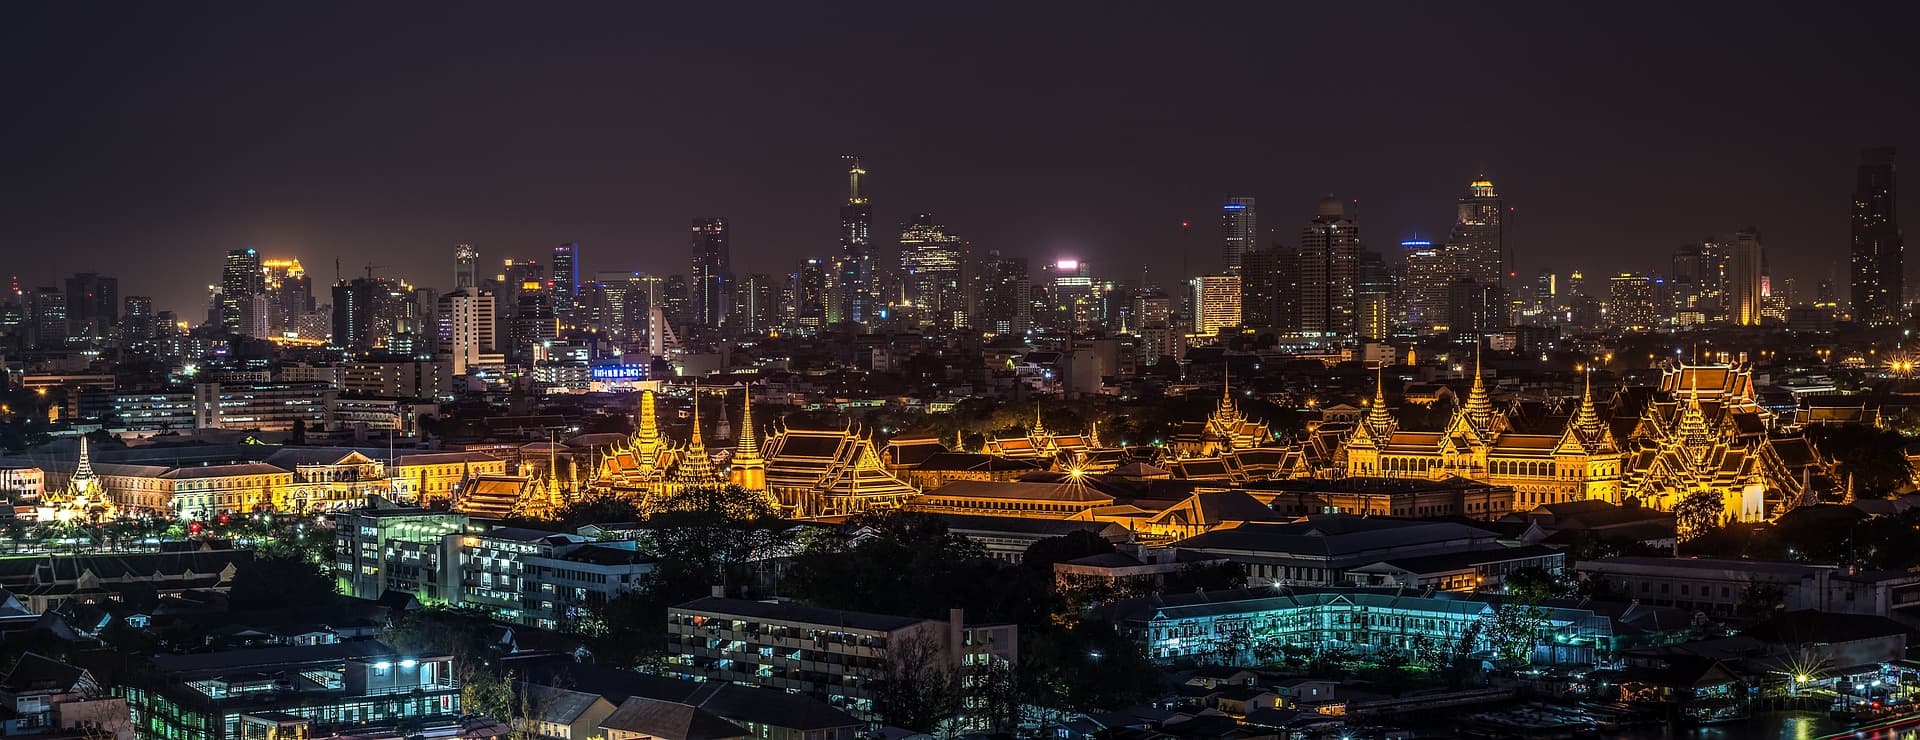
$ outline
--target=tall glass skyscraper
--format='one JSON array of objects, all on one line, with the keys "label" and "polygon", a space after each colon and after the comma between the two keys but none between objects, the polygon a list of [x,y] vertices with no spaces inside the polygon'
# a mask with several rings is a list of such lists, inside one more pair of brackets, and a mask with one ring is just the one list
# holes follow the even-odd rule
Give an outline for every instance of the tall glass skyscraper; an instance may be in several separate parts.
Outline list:
[{"label": "tall glass skyscraper", "polygon": [[829,307],[829,323],[849,321],[864,323],[874,321],[876,294],[871,239],[870,235],[873,217],[871,203],[861,190],[866,173],[857,157],[852,157],[848,174],[849,196],[845,205],[840,209],[841,223],[841,253],[837,261],[835,278],[832,285],[833,299]]},{"label": "tall glass skyscraper", "polygon": [[229,250],[222,271],[220,303],[222,328],[229,333],[243,333],[248,326],[247,315],[252,298],[265,292],[265,278],[258,252],[252,248]]},{"label": "tall glass skyscraper", "polygon": [[692,224],[692,295],[693,323],[708,328],[718,328],[723,324],[728,305],[728,293],[732,277],[730,271],[730,239],[727,219],[723,217],[693,219]]},{"label": "tall glass skyscraper", "polygon": [[1897,323],[1903,319],[1904,281],[1904,243],[1897,221],[1895,179],[1895,148],[1885,147],[1864,150],[1857,171],[1851,218],[1851,276],[1853,313],[1857,321],[1873,324]]},{"label": "tall glass skyscraper", "polygon": [[1254,198],[1229,195],[1222,207],[1223,254],[1226,268],[1229,273],[1238,273],[1242,266],[1244,254],[1258,248],[1257,217]]},{"label": "tall glass skyscraper", "polygon": [[580,285],[580,274],[578,262],[578,243],[569,242],[555,247],[553,251],[552,271],[550,284],[555,312],[563,317],[571,315],[574,304]]}]

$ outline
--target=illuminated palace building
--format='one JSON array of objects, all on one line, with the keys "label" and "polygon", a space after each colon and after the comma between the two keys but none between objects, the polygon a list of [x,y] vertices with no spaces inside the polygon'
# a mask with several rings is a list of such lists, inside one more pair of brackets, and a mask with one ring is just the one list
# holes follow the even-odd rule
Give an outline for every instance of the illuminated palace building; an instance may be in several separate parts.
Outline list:
[{"label": "illuminated palace building", "polygon": [[1577,411],[1559,435],[1514,433],[1506,415],[1494,409],[1477,360],[1471,390],[1441,432],[1402,431],[1387,410],[1383,386],[1377,386],[1368,414],[1357,424],[1343,447],[1347,476],[1466,478],[1514,489],[1516,508],[1529,509],[1539,505],[1589,499],[1616,500],[1622,473],[1622,454],[1606,424],[1599,417],[1588,386]]},{"label": "illuminated palace building", "polygon": [[[1618,503],[1630,497],[1665,511],[1692,493],[1707,491],[1721,495],[1725,515],[1744,522],[1773,518],[1803,501],[1809,475],[1823,470],[1818,454],[1803,437],[1773,437],[1770,414],[1755,401],[1751,368],[1727,365],[1681,365],[1667,368],[1659,387],[1635,418],[1632,395],[1623,392],[1612,402],[1612,420],[1602,420],[1589,384],[1560,434],[1513,433],[1508,417],[1491,402],[1477,363],[1468,397],[1440,432],[1403,431],[1386,410],[1383,389],[1377,388],[1370,409],[1340,447],[1333,469],[1350,476],[1463,478],[1514,489],[1516,510],[1527,510],[1544,504],[1594,499]],[[1622,442],[1615,432],[1633,424]]]}]

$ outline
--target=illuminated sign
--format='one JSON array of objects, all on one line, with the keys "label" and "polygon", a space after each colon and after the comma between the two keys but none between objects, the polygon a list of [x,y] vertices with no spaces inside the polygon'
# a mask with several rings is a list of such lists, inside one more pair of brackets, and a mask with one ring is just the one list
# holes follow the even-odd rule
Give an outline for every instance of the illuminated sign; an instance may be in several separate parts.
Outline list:
[{"label": "illuminated sign", "polygon": [[606,381],[625,381],[644,380],[648,379],[650,369],[648,365],[637,365],[624,364],[620,365],[603,365],[590,368],[590,377],[595,380]]},{"label": "illuminated sign", "polygon": [[1239,211],[1246,210],[1247,206],[1243,204],[1234,203],[1231,203],[1223,205],[1223,210],[1234,211]]}]

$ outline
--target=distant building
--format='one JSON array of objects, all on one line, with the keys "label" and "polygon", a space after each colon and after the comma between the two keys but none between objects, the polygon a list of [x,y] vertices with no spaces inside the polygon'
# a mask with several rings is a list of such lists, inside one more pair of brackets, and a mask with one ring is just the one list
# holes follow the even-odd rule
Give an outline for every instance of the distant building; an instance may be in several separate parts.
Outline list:
[{"label": "distant building", "polygon": [[670,608],[667,621],[668,641],[666,674],[773,688],[809,695],[869,720],[875,716],[875,699],[883,690],[897,664],[920,662],[963,674],[995,665],[1010,665],[1018,661],[1018,629],[1012,624],[967,624],[960,609],[944,621],[715,597],[695,600]]},{"label": "distant building", "polygon": [[1856,184],[1852,199],[1851,236],[1851,263],[1852,309],[1856,319],[1871,324],[1890,324],[1904,322],[1904,284],[1905,270],[1903,237],[1899,228],[1896,195],[1895,149],[1891,147],[1864,149],[1856,175]]},{"label": "distant building", "polygon": [[[1360,655],[1415,651],[1423,645],[1451,649],[1468,639],[1467,655],[1492,660],[1497,648],[1490,633],[1476,627],[1496,611],[1497,603],[1487,598],[1446,594],[1423,595],[1396,590],[1329,589],[1249,590],[1240,592],[1174,595],[1122,602],[1111,608],[1112,619],[1125,633],[1140,641],[1153,661],[1166,662],[1198,658],[1244,660],[1254,645],[1311,645],[1321,649],[1344,649]],[[1587,665],[1594,662],[1598,646],[1607,644],[1612,635],[1610,620],[1584,608],[1541,607],[1544,618],[1530,661],[1541,665]]]},{"label": "distant building", "polygon": [[1237,328],[1242,324],[1241,305],[1241,276],[1229,274],[1209,274],[1192,279],[1190,284],[1193,294],[1194,315],[1193,330],[1195,334],[1210,336],[1222,329]]},{"label": "distant building", "polygon": [[1359,224],[1347,215],[1344,204],[1330,195],[1320,202],[1312,219],[1303,230],[1298,252],[1301,331],[1316,335],[1351,336],[1355,330],[1357,274],[1360,250]]},{"label": "distant building", "polygon": [[0,711],[0,734],[12,737],[40,737],[49,739],[134,740],[135,736],[126,699],[110,695],[89,671],[29,651],[20,657],[0,682]]},{"label": "distant building", "polygon": [[719,328],[723,323],[729,307],[733,278],[730,261],[730,235],[727,218],[722,217],[693,219],[691,229],[692,251],[692,269],[691,274],[693,324],[709,328]]},{"label": "distant building", "polygon": [[1610,297],[1607,308],[1609,323],[1620,330],[1643,331],[1651,329],[1660,323],[1660,315],[1655,300],[1653,281],[1649,276],[1624,273],[1610,278]]},{"label": "distant building", "polygon": [[1222,229],[1224,237],[1223,255],[1226,271],[1231,274],[1239,274],[1243,265],[1242,256],[1257,248],[1259,236],[1256,203],[1254,197],[1229,195],[1222,207]]},{"label": "distant building", "polygon": [[318,645],[275,647],[179,655],[164,653],[146,659],[144,668],[125,672],[114,692],[127,697],[139,737],[185,740],[237,740],[272,737],[324,737],[382,725],[454,720],[462,715],[461,692],[451,656],[402,654],[374,640],[361,640]]}]

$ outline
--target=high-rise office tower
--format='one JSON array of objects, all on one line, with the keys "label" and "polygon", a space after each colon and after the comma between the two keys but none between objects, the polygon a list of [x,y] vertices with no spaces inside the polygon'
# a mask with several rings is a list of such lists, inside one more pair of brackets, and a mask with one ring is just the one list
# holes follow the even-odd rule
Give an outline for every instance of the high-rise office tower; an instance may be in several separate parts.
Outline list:
[{"label": "high-rise office tower", "polygon": [[1242,324],[1253,329],[1275,329],[1284,331],[1289,330],[1278,321],[1278,310],[1282,292],[1291,289],[1282,283],[1280,266],[1282,246],[1264,249],[1250,249],[1242,253],[1240,262]]},{"label": "high-rise office tower", "polygon": [[42,349],[51,349],[65,346],[70,336],[66,296],[60,289],[53,287],[42,287],[35,290],[30,296],[28,308],[32,328],[30,346]]},{"label": "high-rise office tower", "polygon": [[781,285],[773,276],[763,273],[750,273],[737,284],[733,294],[729,324],[737,332],[759,335],[778,329]]},{"label": "high-rise office tower", "polygon": [[1235,328],[1241,326],[1241,284],[1239,275],[1220,273],[1200,276],[1191,279],[1192,303],[1195,307],[1192,326],[1195,334],[1212,336],[1222,329]]},{"label": "high-rise office tower", "polygon": [[681,331],[692,316],[692,285],[687,275],[680,274],[671,274],[665,279],[659,304],[663,318],[675,327],[676,332]]},{"label": "high-rise office tower", "polygon": [[1904,321],[1904,245],[1897,219],[1895,149],[1891,147],[1864,149],[1857,171],[1851,218],[1851,273],[1853,313],[1857,320],[1871,324],[1889,324]]},{"label": "high-rise office tower", "polygon": [[962,272],[966,257],[965,242],[950,233],[929,214],[920,214],[902,228],[900,239],[901,272],[906,290],[906,304],[912,311],[911,320],[920,327],[947,330],[969,325]]},{"label": "high-rise office tower", "polygon": [[1257,224],[1257,216],[1254,198],[1229,194],[1222,208],[1223,253],[1227,273],[1238,273],[1242,266],[1243,255],[1257,248],[1259,235]]},{"label": "high-rise office tower", "polygon": [[728,296],[732,278],[730,270],[730,238],[727,218],[721,217],[693,219],[691,228],[692,250],[692,270],[690,274],[692,295],[692,323],[706,328],[717,329],[725,323],[728,307]]},{"label": "high-rise office tower", "polygon": [[1032,305],[1029,267],[1026,258],[1006,257],[996,250],[991,250],[981,259],[978,273],[977,304],[978,328],[997,334],[1024,334],[1032,328]]},{"label": "high-rise office tower", "polygon": [[147,296],[126,296],[123,300],[120,335],[125,339],[138,341],[156,337],[154,308],[152,298]]},{"label": "high-rise office tower", "polygon": [[316,306],[309,277],[298,259],[262,259],[268,317],[268,330],[275,334],[296,332],[301,318],[315,310]]},{"label": "high-rise office tower", "polygon": [[1736,233],[1725,242],[1728,246],[1726,294],[1726,314],[1729,321],[1744,326],[1759,325],[1763,318],[1764,276],[1766,271],[1764,250],[1757,230],[1750,227]]},{"label": "high-rise office tower", "polygon": [[579,256],[579,248],[576,242],[569,242],[554,247],[551,278],[548,284],[552,293],[552,303],[556,316],[569,317],[573,312],[574,299],[578,294],[580,285]]},{"label": "high-rise office tower", "polygon": [[258,252],[252,248],[230,250],[227,254],[222,270],[220,306],[222,328],[229,333],[242,333],[247,326],[249,312],[243,304],[253,296],[265,293],[265,277]]},{"label": "high-rise office tower", "polygon": [[442,358],[451,360],[453,375],[466,375],[483,362],[483,356],[496,352],[494,296],[471,287],[457,289],[438,298],[436,314],[437,328],[437,354]]},{"label": "high-rise office tower", "polygon": [[1656,304],[1653,280],[1649,276],[1630,273],[1622,273],[1610,279],[1610,297],[1606,307],[1606,314],[1610,325],[1618,329],[1636,331],[1651,329],[1659,322],[1659,312]]},{"label": "high-rise office tower", "polygon": [[849,197],[840,210],[841,224],[841,253],[836,262],[836,274],[831,287],[834,293],[828,319],[834,323],[845,321],[865,323],[873,321],[877,298],[874,277],[874,263],[871,244],[872,206],[862,189],[866,173],[857,157],[850,157],[851,165],[848,173]]},{"label": "high-rise office tower", "polygon": [[1173,302],[1164,291],[1153,289],[1142,289],[1135,294],[1133,314],[1139,326],[1137,333],[1141,339],[1141,354],[1149,364],[1156,364],[1161,357],[1176,357],[1184,345],[1176,337],[1176,327],[1174,327]]},{"label": "high-rise office tower", "polygon": [[120,303],[116,278],[92,273],[79,273],[66,280],[67,319],[69,323],[69,334],[77,338],[105,338],[113,336],[119,321]]},{"label": "high-rise office tower", "polygon": [[1383,255],[1372,250],[1362,250],[1356,267],[1355,327],[1357,335],[1362,338],[1374,340],[1383,339],[1391,335],[1395,324],[1394,299],[1394,283]]},{"label": "high-rise office tower", "polygon": [[477,266],[479,253],[471,244],[458,244],[455,249],[455,273],[454,290],[470,288],[479,289]]},{"label": "high-rise office tower", "polygon": [[827,325],[831,298],[829,287],[832,268],[828,261],[814,256],[804,259],[790,276],[791,312],[790,327],[799,333],[812,334]]},{"label": "high-rise office tower", "polygon": [[[1450,241],[1458,251],[1455,277],[1466,277],[1494,290],[1498,296],[1503,296],[1511,259],[1505,243],[1504,204],[1490,180],[1483,176],[1470,183],[1468,194],[1458,200]],[[1487,320],[1492,327],[1505,326],[1504,315],[1490,315]],[[1496,309],[1495,314],[1505,313]]]},{"label": "high-rise office tower", "polygon": [[1088,330],[1096,321],[1096,290],[1089,263],[1078,259],[1066,258],[1043,265],[1044,312],[1036,315],[1036,320],[1045,328],[1065,332],[1079,332]]},{"label": "high-rise office tower", "polygon": [[1300,330],[1307,333],[1350,337],[1355,331],[1356,276],[1360,246],[1359,226],[1356,221],[1348,217],[1342,202],[1330,195],[1321,201],[1312,220],[1303,230],[1299,252]]},{"label": "high-rise office tower", "polygon": [[1431,240],[1409,239],[1401,242],[1405,265],[1406,284],[1403,288],[1406,310],[1406,322],[1415,332],[1424,333],[1447,327],[1451,319],[1448,301],[1453,270],[1444,245],[1435,245]]},{"label": "high-rise office tower", "polygon": [[360,352],[369,349],[374,345],[379,323],[380,305],[383,301],[383,287],[375,280],[368,278],[357,278],[335,284],[332,288],[332,345]]},{"label": "high-rise office tower", "polygon": [[530,364],[544,355],[545,347],[557,337],[559,319],[555,310],[554,291],[546,287],[524,288],[516,296],[517,304],[507,325],[508,347],[504,348],[512,361],[519,364]]}]

